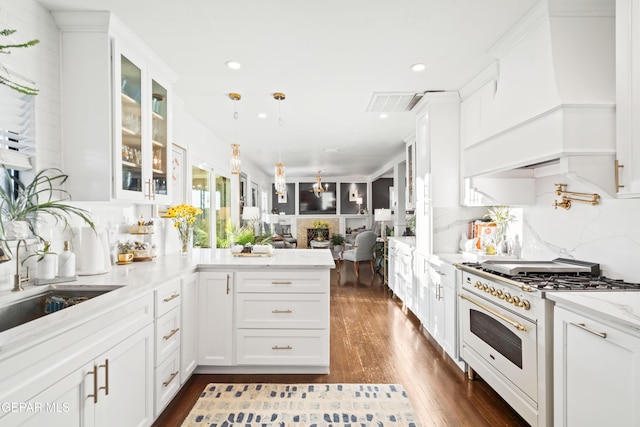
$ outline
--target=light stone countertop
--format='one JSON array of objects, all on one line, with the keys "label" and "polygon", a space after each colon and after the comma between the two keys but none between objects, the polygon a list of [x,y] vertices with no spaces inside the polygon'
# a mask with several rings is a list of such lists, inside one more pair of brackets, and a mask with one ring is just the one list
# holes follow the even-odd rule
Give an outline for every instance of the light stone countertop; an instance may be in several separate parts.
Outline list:
[{"label": "light stone countertop", "polygon": [[55,285],[25,285],[25,290],[20,292],[0,291],[0,308],[27,297],[40,294],[47,290],[72,286],[85,286],[89,289],[96,286],[118,286],[119,288],[79,304],[42,317],[0,333],[0,359],[21,348],[45,338],[49,339],[52,332],[58,334],[70,329],[76,324],[98,316],[116,307],[148,294],[163,284],[200,270],[233,269],[295,269],[299,268],[325,269],[336,268],[331,252],[327,249],[276,249],[272,257],[233,257],[229,249],[194,249],[190,257],[177,254],[163,256],[147,262],[135,262],[125,265],[113,265],[111,271],[104,274],[88,276],[79,276],[77,281],[62,283]]},{"label": "light stone countertop", "polygon": [[606,321],[623,327],[632,329],[636,335],[640,334],[640,292],[609,292],[591,291],[579,292],[550,292],[546,294],[547,298],[555,302],[557,306],[562,306],[574,311],[582,312],[592,317]]}]

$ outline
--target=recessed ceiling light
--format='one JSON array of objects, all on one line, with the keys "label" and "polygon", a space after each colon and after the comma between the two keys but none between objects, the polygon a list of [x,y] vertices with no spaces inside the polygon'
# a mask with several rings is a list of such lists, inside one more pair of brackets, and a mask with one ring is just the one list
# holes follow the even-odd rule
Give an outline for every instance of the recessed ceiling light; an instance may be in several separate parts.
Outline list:
[{"label": "recessed ceiling light", "polygon": [[339,148],[326,148],[325,147],[324,152],[328,153],[332,153],[340,151],[337,149]]},{"label": "recessed ceiling light", "polygon": [[228,61],[224,63],[230,68],[236,70],[241,68],[241,64],[239,62],[231,60]]},{"label": "recessed ceiling light", "polygon": [[261,119],[265,119],[267,116],[267,114],[265,113],[260,112],[262,113],[258,113],[258,117]]},{"label": "recessed ceiling light", "polygon": [[415,72],[419,72],[425,70],[426,66],[425,64],[421,63],[416,63],[411,66],[411,69]]},{"label": "recessed ceiling light", "polygon": [[385,119],[389,116],[385,113],[381,113],[379,116],[380,119]]}]

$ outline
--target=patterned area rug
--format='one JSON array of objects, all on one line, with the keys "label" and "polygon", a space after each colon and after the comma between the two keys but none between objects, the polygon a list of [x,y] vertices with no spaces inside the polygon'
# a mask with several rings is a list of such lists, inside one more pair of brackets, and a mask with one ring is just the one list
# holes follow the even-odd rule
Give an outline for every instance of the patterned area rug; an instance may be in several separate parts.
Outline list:
[{"label": "patterned area rug", "polygon": [[420,425],[406,393],[401,385],[391,384],[219,384],[211,383],[203,391],[200,397],[183,423],[182,427],[231,427],[238,426],[291,427],[295,426],[318,427],[410,426],[416,427]]}]

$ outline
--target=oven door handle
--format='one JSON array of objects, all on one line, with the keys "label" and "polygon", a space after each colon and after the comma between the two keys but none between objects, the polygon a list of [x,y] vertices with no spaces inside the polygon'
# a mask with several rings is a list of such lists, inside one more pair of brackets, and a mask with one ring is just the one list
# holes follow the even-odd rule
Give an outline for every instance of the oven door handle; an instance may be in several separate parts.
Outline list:
[{"label": "oven door handle", "polygon": [[518,322],[510,319],[481,303],[469,297],[465,294],[459,293],[460,298],[464,299],[480,307],[495,316],[510,324],[520,331],[527,331],[526,327]]}]

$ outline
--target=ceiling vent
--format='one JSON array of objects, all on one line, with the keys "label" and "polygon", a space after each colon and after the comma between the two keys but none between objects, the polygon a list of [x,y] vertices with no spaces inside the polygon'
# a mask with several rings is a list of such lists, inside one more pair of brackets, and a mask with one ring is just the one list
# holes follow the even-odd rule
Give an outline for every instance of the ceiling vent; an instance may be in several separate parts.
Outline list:
[{"label": "ceiling vent", "polygon": [[424,95],[424,93],[402,92],[374,92],[372,96],[366,111],[368,112],[383,113],[410,112]]}]

